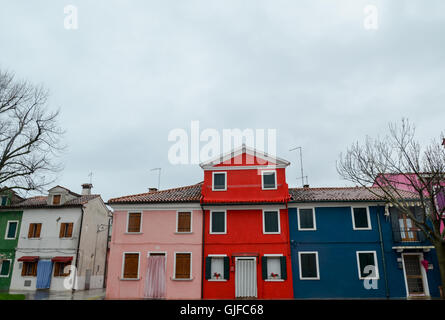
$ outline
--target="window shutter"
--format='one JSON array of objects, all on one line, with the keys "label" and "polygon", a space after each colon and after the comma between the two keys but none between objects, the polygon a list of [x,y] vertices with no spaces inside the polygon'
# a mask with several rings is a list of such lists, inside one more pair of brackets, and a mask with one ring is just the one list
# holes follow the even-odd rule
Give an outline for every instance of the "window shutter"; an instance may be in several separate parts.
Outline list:
[{"label": "window shutter", "polygon": [[268,278],[267,263],[267,257],[263,256],[262,259],[262,279],[265,280]]},{"label": "window shutter", "polygon": [[66,236],[68,237],[72,237],[73,225],[73,223],[69,223],[68,226],[68,231]]},{"label": "window shutter", "polygon": [[281,269],[281,279],[286,280],[287,278],[287,271],[286,256],[281,256],[280,259],[281,265],[280,263]]},{"label": "window shutter", "polygon": [[60,276],[60,263],[58,262],[57,261],[54,265],[54,276]]},{"label": "window shutter", "polygon": [[228,257],[224,257],[224,279],[229,280],[230,278],[230,258]]},{"label": "window shutter", "polygon": [[34,234],[33,230],[34,228],[34,224],[30,223],[32,224],[29,225],[28,238],[32,238],[33,236],[33,232]]},{"label": "window shutter", "polygon": [[37,228],[36,233],[36,237],[38,238],[40,237],[41,229],[42,224],[41,223],[37,223],[39,224],[36,224],[36,230]]},{"label": "window shutter", "polygon": [[191,213],[189,212],[179,212],[178,215],[178,232],[190,232],[191,230]]},{"label": "window shutter", "polygon": [[37,262],[32,262],[32,274],[33,276],[37,276]]},{"label": "window shutter", "polygon": [[140,232],[141,214],[139,213],[129,213],[128,226],[128,232]]},{"label": "window shutter", "polygon": [[137,278],[138,274],[138,266],[139,254],[135,253],[137,254],[125,254],[124,276],[124,278]]},{"label": "window shutter", "polygon": [[213,258],[209,257],[206,257],[205,266],[205,279],[211,279],[211,259]]},{"label": "window shutter", "polygon": [[189,279],[190,277],[190,254],[182,254],[178,253],[177,255],[176,253],[176,264],[175,277],[181,279]]},{"label": "window shutter", "polygon": [[62,223],[60,227],[59,236],[59,238],[63,238],[65,235],[65,225],[67,224],[63,223]]}]

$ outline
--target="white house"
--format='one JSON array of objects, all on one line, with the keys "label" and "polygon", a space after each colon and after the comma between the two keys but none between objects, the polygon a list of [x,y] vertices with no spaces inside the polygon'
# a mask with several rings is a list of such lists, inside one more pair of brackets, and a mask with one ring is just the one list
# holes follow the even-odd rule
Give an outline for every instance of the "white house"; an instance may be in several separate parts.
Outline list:
[{"label": "white house", "polygon": [[25,290],[48,289],[52,291],[77,290],[83,290],[103,287],[107,260],[108,232],[110,217],[110,212],[99,195],[91,194],[92,184],[82,184],[82,194],[78,194],[60,186],[56,186],[48,191],[48,196],[41,196],[29,198],[16,205],[23,210],[22,225],[16,250],[16,257],[11,281],[10,290]]}]

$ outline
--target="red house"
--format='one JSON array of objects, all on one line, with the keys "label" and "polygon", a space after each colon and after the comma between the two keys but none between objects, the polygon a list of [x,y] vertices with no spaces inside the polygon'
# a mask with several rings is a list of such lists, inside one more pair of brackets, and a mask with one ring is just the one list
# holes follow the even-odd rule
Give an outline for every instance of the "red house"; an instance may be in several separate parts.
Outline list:
[{"label": "red house", "polygon": [[200,165],[204,171],[204,181],[202,187],[201,205],[204,212],[204,224],[203,246],[205,263],[203,265],[203,299],[213,299],[255,298],[266,299],[293,298],[293,294],[287,204],[290,197],[285,177],[285,169],[290,163],[243,146],[238,149]]}]

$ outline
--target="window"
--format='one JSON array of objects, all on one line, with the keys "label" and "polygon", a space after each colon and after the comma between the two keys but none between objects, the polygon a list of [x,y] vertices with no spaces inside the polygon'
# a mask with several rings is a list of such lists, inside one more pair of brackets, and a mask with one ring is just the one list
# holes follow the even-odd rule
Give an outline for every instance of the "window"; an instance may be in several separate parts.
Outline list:
[{"label": "window", "polygon": [[205,279],[213,281],[221,281],[228,280],[230,275],[230,263],[229,258],[225,255],[209,255],[206,259]]},{"label": "window", "polygon": [[273,170],[274,171],[262,171],[262,189],[266,190],[271,189],[277,189],[276,174],[277,173]]},{"label": "window", "polygon": [[175,253],[175,274],[174,278],[177,279],[191,279],[191,253]]},{"label": "window", "polygon": [[123,269],[123,273],[122,278],[125,279],[138,279],[139,277],[139,253],[124,253]]},{"label": "window", "polygon": [[73,227],[73,223],[62,223],[61,225],[59,234],[59,238],[71,238],[72,236]]},{"label": "window", "polygon": [[18,226],[18,221],[8,221],[7,224],[5,236],[5,239],[10,240],[15,239],[16,237]]},{"label": "window", "polygon": [[61,202],[61,195],[53,195],[53,205],[59,205]]},{"label": "window", "polygon": [[36,276],[37,274],[37,262],[23,262],[22,269],[22,276]]},{"label": "window", "polygon": [[225,172],[213,172],[212,175],[213,178],[212,191],[223,191],[227,190],[227,173]]},{"label": "window", "polygon": [[28,238],[39,238],[40,236],[42,224],[40,223],[31,223],[29,227],[28,236]]},{"label": "window", "polygon": [[308,209],[299,209],[298,212],[298,229],[301,230],[316,230],[315,209],[311,208],[306,208]]},{"label": "window", "polygon": [[374,251],[358,251],[356,252],[357,256],[357,260],[359,279],[378,279],[379,277],[377,262],[376,257],[376,252]]},{"label": "window", "polygon": [[8,203],[8,197],[7,195],[3,195],[2,197],[1,195],[1,206],[6,206]]},{"label": "window", "polygon": [[263,211],[263,233],[268,234],[279,234],[280,232],[280,222],[279,211]]},{"label": "window", "polygon": [[184,233],[191,232],[191,212],[178,212],[177,215],[177,232]]},{"label": "window", "polygon": [[10,270],[11,260],[0,260],[0,277],[8,277],[9,275]]},{"label": "window", "polygon": [[411,241],[418,241],[417,233],[418,229],[415,226],[411,219],[405,214],[401,213],[398,218],[399,223],[401,240],[404,241],[410,242]]},{"label": "window", "polygon": [[54,265],[54,277],[65,277],[70,275],[70,271],[68,267],[67,269],[67,273],[63,273],[65,272],[65,268],[71,265],[71,262],[55,262]]},{"label": "window", "polygon": [[320,280],[319,269],[318,256],[318,252],[299,252],[299,262],[300,280]]},{"label": "window", "polygon": [[276,280],[286,280],[287,276],[286,257],[281,255],[266,255],[262,257],[262,276],[263,280],[267,280],[271,281]]},{"label": "window", "polygon": [[213,211],[211,212],[210,221],[211,228],[210,233],[212,234],[216,234],[220,233],[221,234],[225,234],[226,232],[226,212],[224,211]]},{"label": "window", "polygon": [[352,212],[353,228],[355,230],[370,230],[371,228],[369,214],[368,208],[366,207],[359,207],[361,208],[355,207],[357,208],[352,208]]},{"label": "window", "polygon": [[137,233],[141,231],[141,213],[128,213],[127,230],[127,232],[132,233]]}]

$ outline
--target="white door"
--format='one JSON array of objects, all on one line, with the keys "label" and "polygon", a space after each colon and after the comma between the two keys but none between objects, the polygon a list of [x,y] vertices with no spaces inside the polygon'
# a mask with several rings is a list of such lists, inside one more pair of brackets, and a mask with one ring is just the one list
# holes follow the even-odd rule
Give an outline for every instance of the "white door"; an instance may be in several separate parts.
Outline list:
[{"label": "white door", "polygon": [[253,258],[236,258],[235,263],[235,298],[257,298],[257,291],[256,258],[252,257]]}]

